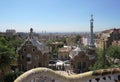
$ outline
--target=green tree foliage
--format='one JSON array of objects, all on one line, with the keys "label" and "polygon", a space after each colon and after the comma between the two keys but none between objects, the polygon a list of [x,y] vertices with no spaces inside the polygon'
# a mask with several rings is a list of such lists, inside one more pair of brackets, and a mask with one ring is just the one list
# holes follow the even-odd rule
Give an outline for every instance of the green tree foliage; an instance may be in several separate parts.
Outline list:
[{"label": "green tree foliage", "polygon": [[73,38],[73,42],[76,43],[81,39],[81,35],[77,35]]},{"label": "green tree foliage", "polygon": [[22,74],[22,72],[10,72],[6,74],[5,74],[3,78],[4,82],[13,82],[16,78]]},{"label": "green tree foliage", "polygon": [[[120,46],[110,46],[109,48],[105,50],[105,55],[104,57],[103,54],[103,50],[98,49],[97,51],[96,49],[96,59],[95,64],[90,66],[90,70],[93,70],[107,68],[116,67],[120,66],[119,61],[118,63],[114,60],[118,59],[120,62]],[[105,56],[105,61],[104,62],[104,58]]]},{"label": "green tree foliage", "polygon": [[12,61],[16,58],[15,52],[14,52],[13,48],[9,48],[7,44],[7,42],[4,37],[0,37],[0,71],[1,69],[4,73],[10,65]]},{"label": "green tree foliage", "polygon": [[115,61],[116,59],[120,59],[120,46],[111,46],[107,49],[106,54],[107,58],[111,64],[115,64],[116,62]]},{"label": "green tree foliage", "polygon": [[17,62],[17,54],[15,53],[16,51],[16,47],[20,45],[22,41],[22,40],[19,39],[14,36],[15,37],[4,37],[0,36],[0,69],[3,73],[3,74],[10,70],[10,67],[12,64]]},{"label": "green tree foliage", "polygon": [[[99,49],[97,49],[96,52],[95,56],[96,54],[96,59],[94,64],[90,66],[89,70],[90,69],[91,70],[95,70],[99,69],[108,68],[109,66],[109,64],[107,60],[104,62],[102,61],[104,61],[103,58],[104,60],[103,56],[104,58],[103,54],[103,50]],[[106,59],[106,58],[105,57],[105,59]],[[106,63],[105,64],[105,62],[106,62]]]},{"label": "green tree foliage", "polygon": [[13,48],[14,48],[14,49],[18,47],[23,43],[24,39],[23,39],[16,35],[12,36],[14,37],[6,37],[4,38],[8,41],[7,42],[8,47]]},{"label": "green tree foliage", "polygon": [[[64,43],[66,40],[65,38],[59,38],[61,39],[49,40],[47,41],[46,44],[49,48],[49,49],[52,48],[51,52],[49,52],[49,58],[51,59],[53,57],[53,53],[57,55],[56,56],[57,58],[58,50],[59,48],[63,47]],[[54,42],[58,42],[59,43],[60,41],[60,44],[51,44]]]},{"label": "green tree foliage", "polygon": [[14,61],[15,54],[13,50],[5,46],[1,45],[0,46],[0,68],[4,69],[4,67],[9,66],[11,63],[13,59]]},{"label": "green tree foliage", "polygon": [[92,70],[101,69],[102,67],[102,63],[103,65],[102,60],[102,50],[97,49],[96,52],[96,58],[95,62],[96,60],[95,64],[91,65],[89,69]]},{"label": "green tree foliage", "polygon": [[0,37],[0,44],[2,45],[6,45],[7,43],[7,42],[4,37]]}]

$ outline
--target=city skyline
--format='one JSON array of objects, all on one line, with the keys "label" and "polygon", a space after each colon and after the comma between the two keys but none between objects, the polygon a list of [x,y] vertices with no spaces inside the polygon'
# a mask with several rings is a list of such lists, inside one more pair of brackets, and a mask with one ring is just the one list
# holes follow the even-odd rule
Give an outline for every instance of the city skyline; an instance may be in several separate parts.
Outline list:
[{"label": "city skyline", "polygon": [[93,14],[94,16],[94,31],[101,31],[107,29],[115,28],[119,28],[120,26],[120,15],[119,17],[120,12],[119,5],[120,5],[120,1],[118,0],[115,1],[111,0],[69,0],[18,0],[1,0],[0,3],[0,26],[1,30],[0,31],[6,31],[6,29],[14,29],[18,32],[28,32],[29,28],[33,28],[35,32],[39,32],[43,31],[50,32],[88,32],[90,29],[90,15]]}]

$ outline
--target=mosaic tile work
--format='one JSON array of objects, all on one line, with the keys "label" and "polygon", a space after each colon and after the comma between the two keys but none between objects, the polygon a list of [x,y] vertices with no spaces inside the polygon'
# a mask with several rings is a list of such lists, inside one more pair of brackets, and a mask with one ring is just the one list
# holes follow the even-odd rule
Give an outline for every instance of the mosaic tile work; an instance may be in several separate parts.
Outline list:
[{"label": "mosaic tile work", "polygon": [[47,68],[36,68],[31,70],[30,70],[26,72],[17,78],[14,82],[120,82],[119,79],[120,81],[120,68],[104,69],[92,71],[87,72],[75,75],[68,76],[62,75],[57,72]]}]

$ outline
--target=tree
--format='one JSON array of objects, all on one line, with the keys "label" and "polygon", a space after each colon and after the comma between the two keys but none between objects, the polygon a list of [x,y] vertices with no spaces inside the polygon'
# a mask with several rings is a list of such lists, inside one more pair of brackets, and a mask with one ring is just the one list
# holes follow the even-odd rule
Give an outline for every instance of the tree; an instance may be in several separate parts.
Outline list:
[{"label": "tree", "polygon": [[16,78],[22,74],[22,72],[10,72],[6,74],[5,74],[3,78],[4,82],[13,82]]},{"label": "tree", "polygon": [[107,58],[111,64],[115,64],[116,63],[116,59],[119,59],[120,61],[120,46],[111,46],[107,49],[106,54]]},{"label": "tree", "polygon": [[15,35],[11,37],[5,37],[5,39],[7,42],[8,47],[16,49],[18,47],[23,43],[24,39],[23,39],[20,37],[16,35]]},{"label": "tree", "polygon": [[[96,52],[96,59],[95,64],[94,64],[90,66],[90,70],[94,70],[98,69],[109,68],[119,66],[120,64],[116,62],[116,60],[117,58],[120,62],[120,46],[110,46],[107,50],[106,48],[105,55],[106,56],[103,56],[103,50],[97,49]],[[104,59],[103,57],[105,57],[105,62],[104,62],[103,58]]]},{"label": "tree", "polygon": [[0,37],[0,70],[1,70],[3,74],[7,72],[7,70],[8,72],[13,61],[17,59],[17,55],[16,55],[13,47],[9,47],[7,43],[8,43],[6,39],[4,37]]},{"label": "tree", "polygon": [[[104,56],[103,56],[103,50],[99,49],[96,50],[96,59],[95,59],[95,63],[93,65],[90,66],[90,68],[89,68],[91,70],[103,69],[103,68],[107,68],[110,67],[110,65],[107,60],[106,60],[106,64],[103,61],[104,58],[103,58]],[[105,59],[106,59],[106,58]]]},{"label": "tree", "polygon": [[12,49],[9,48],[5,46],[1,45],[0,46],[0,69],[1,69],[3,73],[8,71],[5,70],[9,70],[8,69],[10,66],[13,60],[15,60],[16,55],[15,54]]},{"label": "tree", "polygon": [[73,38],[73,42],[76,43],[81,39],[81,35],[77,35]]}]

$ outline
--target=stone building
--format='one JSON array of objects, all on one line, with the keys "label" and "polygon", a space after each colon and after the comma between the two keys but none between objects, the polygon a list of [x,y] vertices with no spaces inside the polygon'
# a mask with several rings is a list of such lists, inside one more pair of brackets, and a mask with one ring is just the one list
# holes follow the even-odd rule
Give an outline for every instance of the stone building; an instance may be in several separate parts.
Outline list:
[{"label": "stone building", "polygon": [[26,71],[33,68],[40,67],[47,67],[48,65],[48,51],[49,51],[47,47],[43,44],[41,43],[35,38],[34,37],[33,29],[31,27],[30,32],[28,38],[26,40],[21,46],[18,50],[19,51],[17,51],[19,56],[18,57],[18,69],[21,71]]},{"label": "stone building", "polygon": [[101,32],[100,37],[100,38],[97,44],[98,48],[103,48],[103,42],[105,42],[105,47],[107,48],[112,45],[120,45],[119,41],[120,43],[120,28],[116,29],[116,28],[113,29],[105,30]]},{"label": "stone building", "polygon": [[59,48],[58,51],[58,60],[63,60],[63,61],[71,59],[69,58],[69,54],[72,49],[71,47],[61,47],[63,48]]},{"label": "stone building", "polygon": [[95,57],[94,55],[91,55],[87,53],[85,49],[82,48],[82,46],[77,46],[76,49],[75,49],[70,52],[70,56],[69,54],[71,61],[70,59],[71,63],[71,67],[73,70],[73,72],[78,73],[79,73],[83,72],[88,71],[89,66],[92,64],[93,64]]},{"label": "stone building", "polygon": [[7,29],[6,32],[6,36],[9,37],[13,37],[11,36],[16,35],[16,30],[12,29]]},{"label": "stone building", "polygon": [[113,41],[115,43],[116,41],[116,43],[120,41],[120,29],[112,29],[112,31],[109,35],[109,37],[107,37],[106,43],[106,47],[110,47],[108,46],[112,45]]}]

